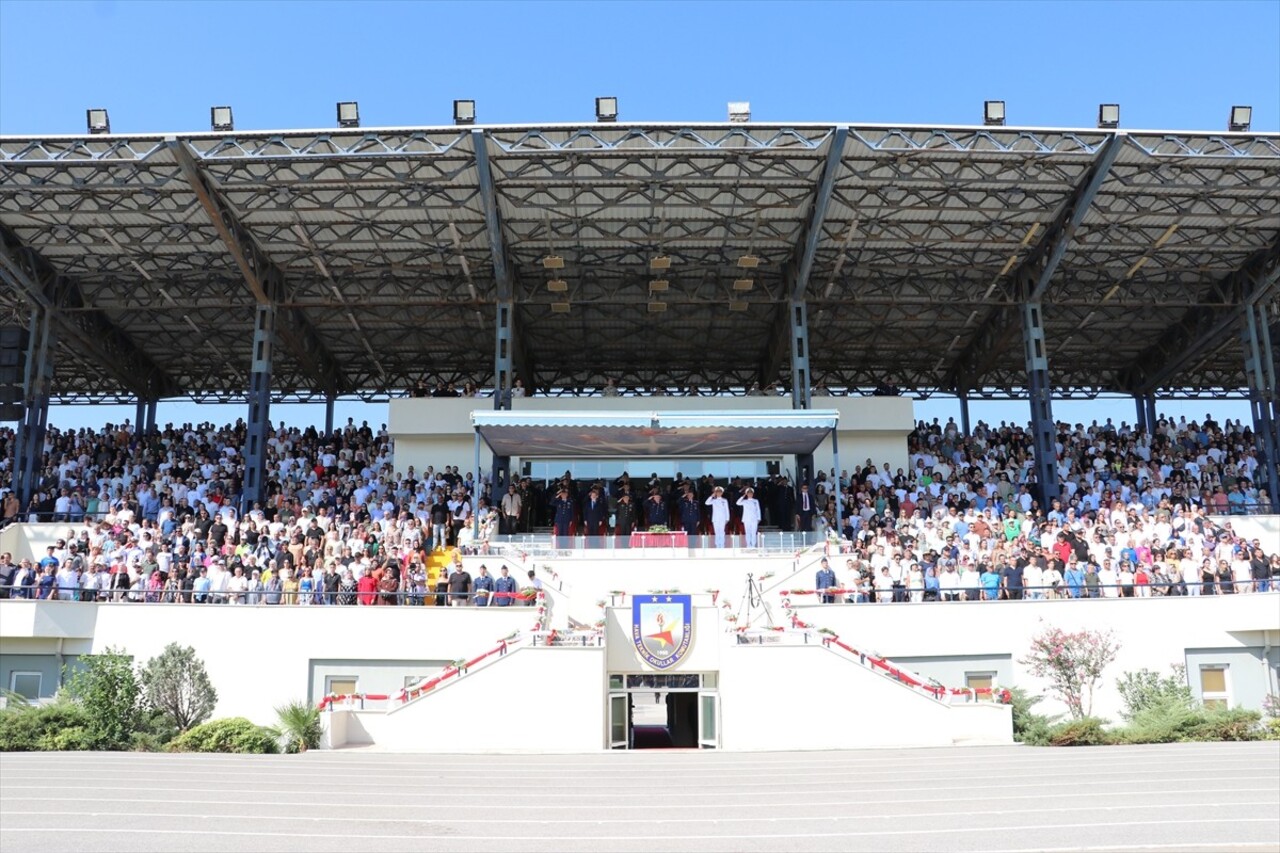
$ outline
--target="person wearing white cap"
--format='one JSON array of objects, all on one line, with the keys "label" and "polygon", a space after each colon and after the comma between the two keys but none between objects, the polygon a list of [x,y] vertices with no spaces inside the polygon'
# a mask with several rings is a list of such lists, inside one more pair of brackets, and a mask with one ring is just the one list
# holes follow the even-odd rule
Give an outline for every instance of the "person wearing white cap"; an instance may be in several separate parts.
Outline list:
[{"label": "person wearing white cap", "polygon": [[761,512],[759,502],[754,495],[754,489],[748,486],[744,490],[742,496],[737,499],[736,504],[742,508],[742,522],[744,527],[746,544],[748,548],[757,548],[758,529],[761,518]]},{"label": "person wearing white cap", "polygon": [[704,503],[712,508],[711,519],[715,536],[715,547],[724,549],[726,527],[730,517],[728,501],[724,497],[724,491],[722,487],[716,486],[711,494]]}]

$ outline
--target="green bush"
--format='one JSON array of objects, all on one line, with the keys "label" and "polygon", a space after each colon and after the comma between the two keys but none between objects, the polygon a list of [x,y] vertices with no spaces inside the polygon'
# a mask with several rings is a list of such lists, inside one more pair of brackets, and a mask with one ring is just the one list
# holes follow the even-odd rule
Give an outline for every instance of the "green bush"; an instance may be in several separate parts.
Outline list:
[{"label": "green bush", "polygon": [[173,752],[259,754],[273,754],[278,752],[276,737],[269,731],[242,717],[215,720],[194,727],[169,743],[167,749]]},{"label": "green bush", "polygon": [[1261,714],[1257,711],[1240,708],[1230,709],[1222,708],[1204,711],[1202,717],[1188,732],[1187,740],[1204,741],[1254,741],[1262,738]]},{"label": "green bush", "polygon": [[1190,731],[1204,715],[1203,709],[1194,707],[1177,697],[1165,696],[1144,707],[1133,715],[1129,724],[1115,733],[1118,742],[1129,744],[1173,743],[1186,740]]},{"label": "green bush", "polygon": [[[27,706],[8,708],[0,712],[0,752],[37,751],[53,749],[86,749],[91,747],[75,745],[78,736],[70,733],[76,732],[85,733],[88,717],[80,705],[65,700],[40,706]],[[66,743],[58,747],[57,743]]]},{"label": "green bush", "polygon": [[1114,742],[1113,737],[1104,728],[1104,721],[1095,717],[1084,717],[1067,721],[1054,726],[1050,730],[1048,736],[1049,744],[1053,746],[1088,746],[1107,745]]},{"label": "green bush", "polygon": [[1028,745],[1039,746],[1048,745],[1050,729],[1058,718],[1034,713],[1033,708],[1044,697],[1028,694],[1024,688],[1014,687],[1011,691],[1011,700],[1014,740]]},{"label": "green bush", "polygon": [[1280,718],[1274,717],[1270,717],[1265,722],[1262,736],[1263,740],[1280,741]]},{"label": "green bush", "polygon": [[1201,706],[1192,707],[1185,705],[1177,698],[1168,698],[1162,704],[1150,706],[1137,714],[1129,725],[1115,732],[1117,742],[1135,744],[1205,741],[1239,741],[1258,740],[1266,733],[1260,723],[1261,716],[1258,712],[1241,709],[1207,709]]},{"label": "green bush", "polygon": [[37,748],[42,751],[88,751],[94,749],[94,742],[87,728],[83,726],[73,726],[57,731],[50,731],[41,736],[37,742]]}]

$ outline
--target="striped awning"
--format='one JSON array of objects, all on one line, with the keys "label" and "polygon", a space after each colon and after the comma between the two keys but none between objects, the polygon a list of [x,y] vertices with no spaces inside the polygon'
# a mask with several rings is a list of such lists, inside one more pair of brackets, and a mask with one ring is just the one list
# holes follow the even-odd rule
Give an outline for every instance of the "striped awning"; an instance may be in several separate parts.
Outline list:
[{"label": "striped awning", "polygon": [[672,457],[754,457],[812,453],[837,426],[839,413],[833,410],[778,411],[583,412],[517,411],[473,412],[471,422],[494,454],[521,458],[628,457],[641,456]]}]

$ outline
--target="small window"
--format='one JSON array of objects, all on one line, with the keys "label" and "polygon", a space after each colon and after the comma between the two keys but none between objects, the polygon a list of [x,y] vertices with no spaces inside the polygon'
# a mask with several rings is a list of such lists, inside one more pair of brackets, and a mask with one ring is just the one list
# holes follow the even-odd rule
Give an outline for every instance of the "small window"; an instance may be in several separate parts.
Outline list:
[{"label": "small window", "polygon": [[982,690],[986,692],[976,693],[974,697],[976,701],[992,701],[993,697],[991,690],[995,684],[995,672],[972,672],[965,674],[965,683],[967,688],[976,691]]},{"label": "small window", "polygon": [[1200,673],[1200,680],[1202,704],[1207,708],[1226,708],[1230,706],[1230,700],[1227,675],[1228,667],[1224,665],[1201,666]]},{"label": "small window", "polygon": [[38,672],[27,672],[13,671],[11,675],[9,688],[13,693],[33,702],[39,699],[42,683],[42,674]]},{"label": "small window", "polygon": [[610,674],[609,679],[609,690],[619,690],[624,689],[624,682],[623,675],[619,674]]},{"label": "small window", "polygon": [[349,676],[331,676],[326,678],[326,695],[350,695],[357,692],[358,678]]}]

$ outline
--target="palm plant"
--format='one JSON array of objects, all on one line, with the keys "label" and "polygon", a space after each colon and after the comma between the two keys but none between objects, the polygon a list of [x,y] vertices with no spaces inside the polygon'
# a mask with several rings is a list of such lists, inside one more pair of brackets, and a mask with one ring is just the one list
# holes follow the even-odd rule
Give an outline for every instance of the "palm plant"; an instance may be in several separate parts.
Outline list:
[{"label": "palm plant", "polygon": [[310,703],[294,701],[275,708],[279,725],[271,729],[272,733],[283,741],[283,750],[288,753],[299,753],[319,746],[322,732],[321,725],[320,710]]}]

